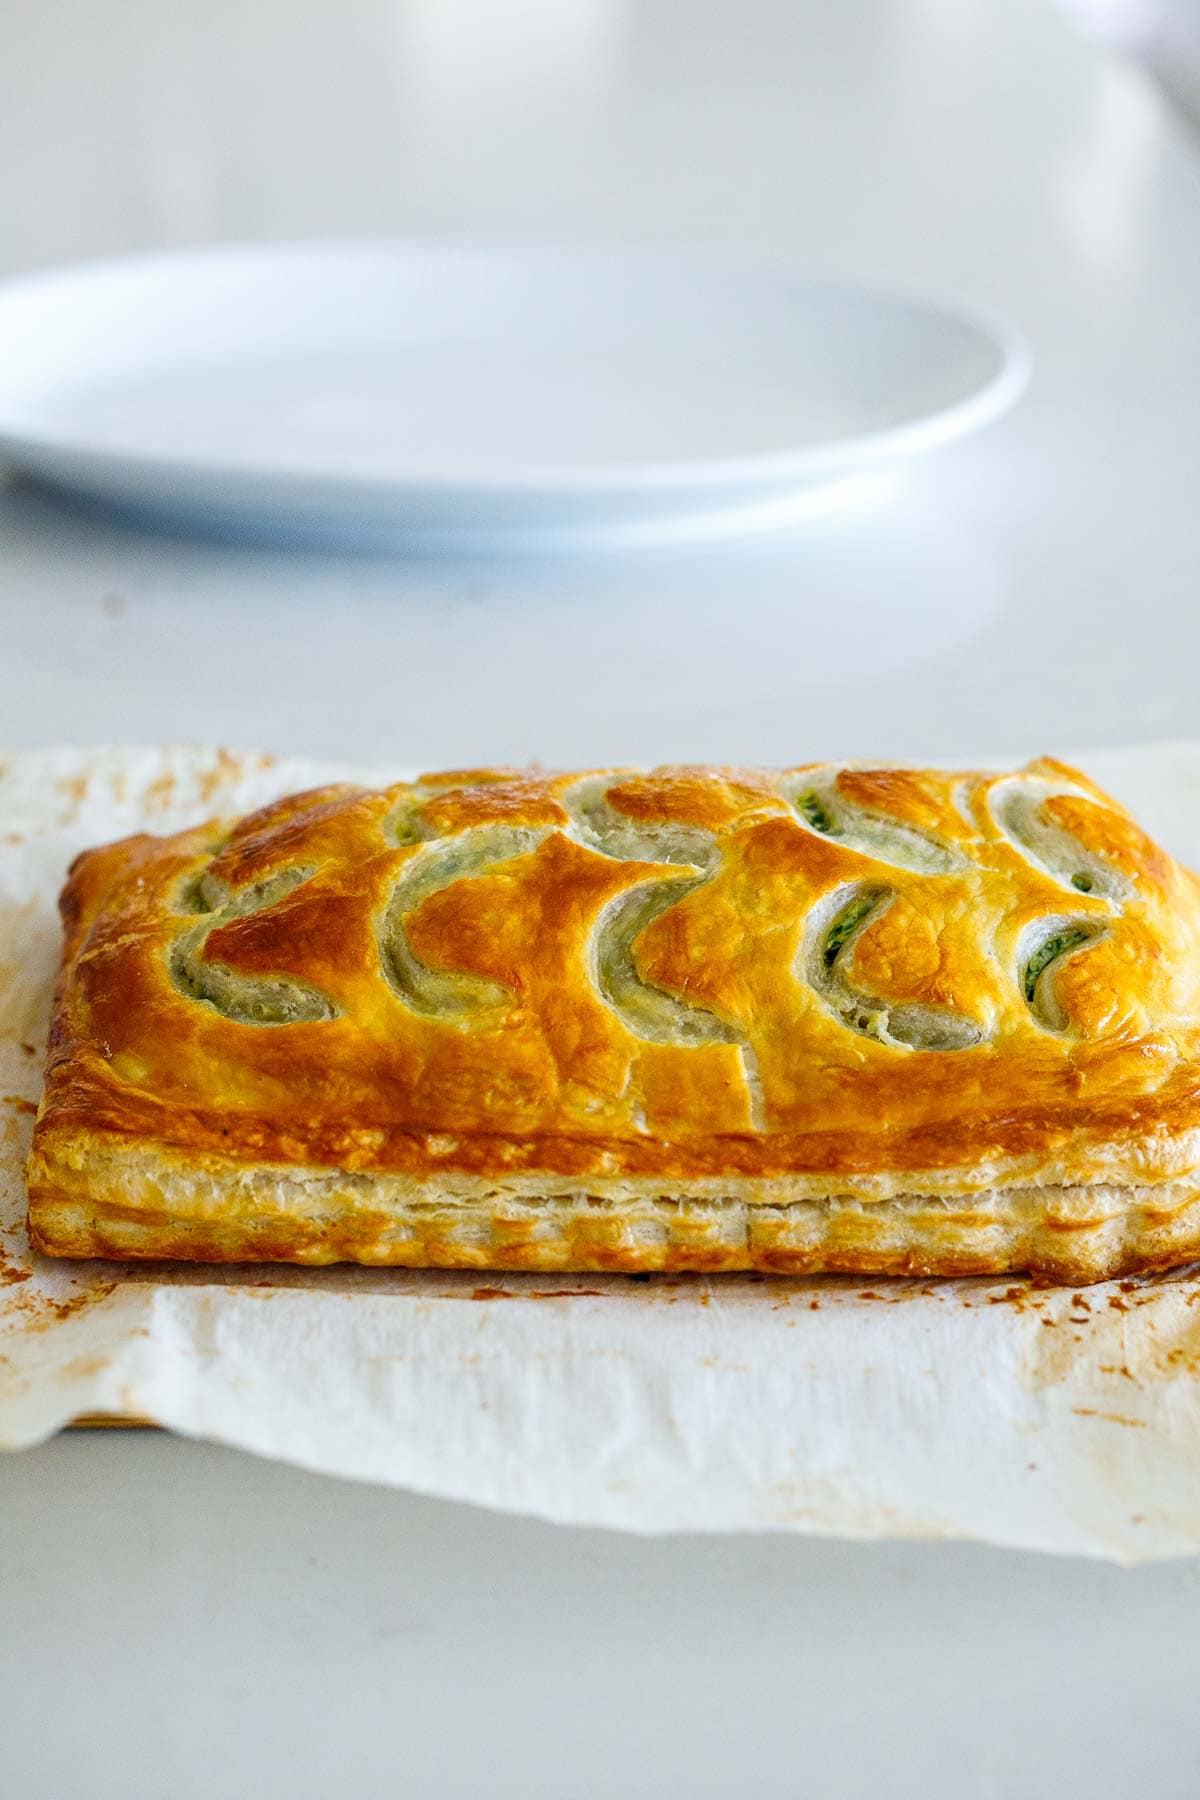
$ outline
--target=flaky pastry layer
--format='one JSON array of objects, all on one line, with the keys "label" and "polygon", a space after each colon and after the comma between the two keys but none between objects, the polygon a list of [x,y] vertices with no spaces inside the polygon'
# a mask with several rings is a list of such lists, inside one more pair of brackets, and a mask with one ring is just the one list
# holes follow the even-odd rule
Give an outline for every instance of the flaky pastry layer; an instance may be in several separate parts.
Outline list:
[{"label": "flaky pastry layer", "polygon": [[873,1203],[838,1195],[790,1200],[760,1196],[693,1197],[626,1191],[622,1196],[525,1192],[514,1185],[465,1180],[435,1195],[405,1177],[206,1163],[165,1173],[155,1152],[97,1146],[87,1160],[87,1172],[44,1168],[34,1246],[46,1254],[77,1257],[176,1258],[214,1262],[276,1261],[320,1266],[346,1260],[372,1265],[562,1272],[762,1271],[783,1274],[837,1272],[871,1275],[965,1276],[1022,1270],[1056,1282],[1081,1284],[1200,1258],[1200,1181],[1151,1186],[1017,1187],[952,1199],[909,1193]]},{"label": "flaky pastry layer", "polygon": [[1190,1193],[1200,1165],[1200,886],[1084,776],[1047,760],[1006,775],[811,765],[788,770],[481,771],[438,775],[379,791],[332,787],[168,838],[136,837],[79,858],[63,894],[65,939],[43,1101],[29,1166],[31,1231],[49,1253],[550,1269],[747,1268],[948,1274],[1030,1268],[1076,1282],[1200,1255]]}]

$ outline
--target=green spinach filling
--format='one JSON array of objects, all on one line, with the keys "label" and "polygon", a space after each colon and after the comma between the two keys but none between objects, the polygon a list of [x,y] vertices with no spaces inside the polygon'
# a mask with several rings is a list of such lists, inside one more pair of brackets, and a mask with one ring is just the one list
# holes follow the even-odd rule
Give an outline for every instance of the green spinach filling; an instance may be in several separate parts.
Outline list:
[{"label": "green spinach filling", "polygon": [[861,894],[847,904],[830,925],[822,950],[822,959],[826,972],[830,972],[842,951],[852,936],[879,904],[881,896],[877,893]]},{"label": "green spinach filling", "polygon": [[1031,955],[1025,969],[1023,984],[1025,998],[1029,1004],[1033,1003],[1038,983],[1042,975],[1051,963],[1077,949],[1092,939],[1095,934],[1087,927],[1063,930],[1048,937]]},{"label": "green spinach filling", "polygon": [[814,791],[810,790],[796,798],[795,804],[798,810],[814,830],[825,835],[838,835],[838,829],[832,816],[822,803]]}]

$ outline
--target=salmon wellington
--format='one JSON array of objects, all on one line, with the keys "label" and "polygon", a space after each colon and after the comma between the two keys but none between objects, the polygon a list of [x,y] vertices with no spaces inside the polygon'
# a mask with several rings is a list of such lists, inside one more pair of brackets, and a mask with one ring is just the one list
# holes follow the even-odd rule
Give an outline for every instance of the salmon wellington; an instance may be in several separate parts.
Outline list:
[{"label": "salmon wellington", "polygon": [[1048,759],[1001,775],[822,764],[779,771],[692,767],[562,773],[498,770],[433,774],[378,791],[332,786],[168,837],[138,836],[81,855],[61,897],[65,935],[45,1084],[28,1170],[32,1238],[49,1255],[587,1271],[722,1270],[948,1275],[1026,1270],[1071,1284],[1200,1258],[1200,885],[1081,773]]}]

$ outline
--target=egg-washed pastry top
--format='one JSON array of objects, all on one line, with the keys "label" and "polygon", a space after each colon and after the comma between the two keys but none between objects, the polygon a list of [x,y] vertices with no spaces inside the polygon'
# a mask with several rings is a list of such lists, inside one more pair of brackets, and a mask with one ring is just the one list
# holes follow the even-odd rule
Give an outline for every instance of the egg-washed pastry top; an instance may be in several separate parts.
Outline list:
[{"label": "egg-washed pastry top", "polygon": [[746,1268],[949,1274],[1027,1268],[1077,1281],[1200,1255],[1200,885],[1083,775],[1046,759],[1005,775],[816,764],[783,772],[700,767],[582,773],[497,770],[434,774],[381,791],[333,786],[170,837],[137,836],[80,856],[62,897],[66,945],[28,1180],[33,1241],[51,1254],[559,1269]]}]

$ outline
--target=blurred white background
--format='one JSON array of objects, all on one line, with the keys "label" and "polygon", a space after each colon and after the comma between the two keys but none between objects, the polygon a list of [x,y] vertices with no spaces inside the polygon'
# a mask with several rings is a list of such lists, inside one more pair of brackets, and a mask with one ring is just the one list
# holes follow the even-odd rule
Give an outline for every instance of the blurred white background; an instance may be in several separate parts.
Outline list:
[{"label": "blurred white background", "polygon": [[1133,56],[1156,78],[1166,94],[1200,132],[1200,0],[1059,0],[1059,4],[1082,28],[1118,50]]}]

